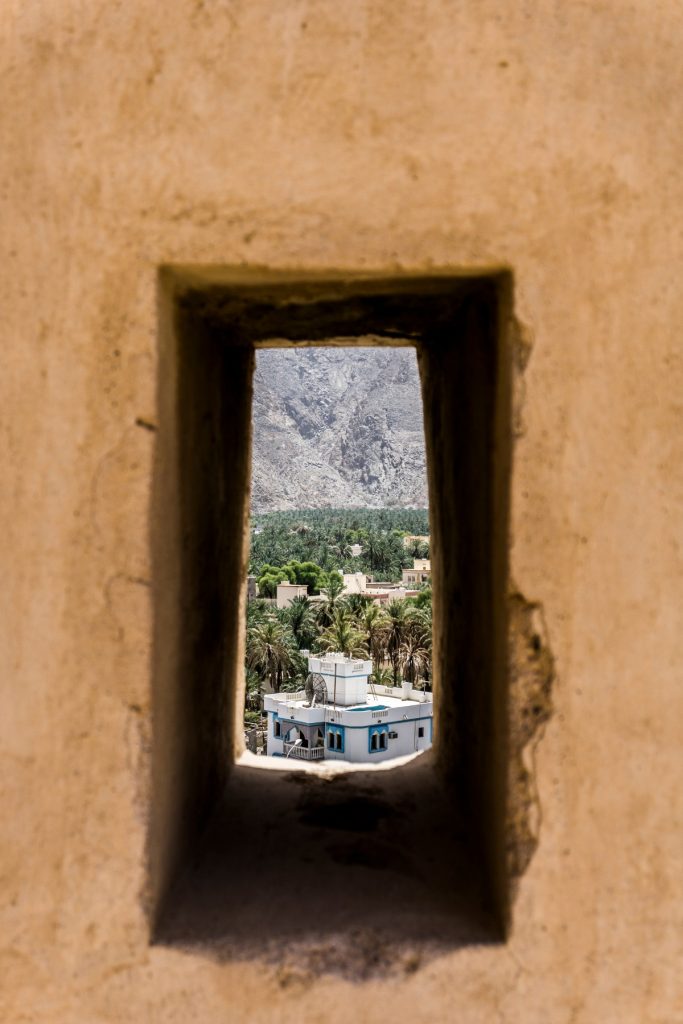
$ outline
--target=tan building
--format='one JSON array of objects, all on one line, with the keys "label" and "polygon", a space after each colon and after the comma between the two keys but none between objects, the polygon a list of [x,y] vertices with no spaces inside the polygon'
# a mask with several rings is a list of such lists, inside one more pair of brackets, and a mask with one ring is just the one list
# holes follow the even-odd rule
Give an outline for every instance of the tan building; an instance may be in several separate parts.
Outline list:
[{"label": "tan building", "polygon": [[[681,822],[683,818],[682,556],[683,234],[683,17],[677,0],[406,1],[140,0],[9,0],[3,5],[0,263],[2,267],[0,731],[0,1019],[5,1024],[266,1024],[455,1022],[474,1024],[680,1024],[683,1001]],[[331,779],[240,763],[244,596],[234,582],[246,576],[252,345],[369,342],[418,346],[429,448],[436,623],[433,750],[401,768]]]},{"label": "tan building", "polygon": [[413,559],[413,569],[402,569],[402,582],[404,586],[411,587],[419,586],[431,582],[431,563],[429,559]]},{"label": "tan building", "polygon": [[405,535],[403,538],[403,547],[409,548],[415,543],[423,543],[428,545],[430,539],[428,535]]},{"label": "tan building", "polygon": [[365,592],[367,587],[367,576],[363,573],[360,572],[356,573],[343,573],[343,585],[342,595],[347,596],[353,594],[360,594]]},{"label": "tan building", "polygon": [[392,601],[397,600],[402,600],[408,597],[415,597],[420,591],[408,589],[399,585],[394,587],[376,588],[368,589],[367,593],[372,599],[375,604],[386,606]]},{"label": "tan building", "polygon": [[306,597],[308,594],[308,589],[306,585],[299,585],[288,583],[279,583],[277,586],[276,599],[276,606],[279,608],[289,607],[296,598]]}]

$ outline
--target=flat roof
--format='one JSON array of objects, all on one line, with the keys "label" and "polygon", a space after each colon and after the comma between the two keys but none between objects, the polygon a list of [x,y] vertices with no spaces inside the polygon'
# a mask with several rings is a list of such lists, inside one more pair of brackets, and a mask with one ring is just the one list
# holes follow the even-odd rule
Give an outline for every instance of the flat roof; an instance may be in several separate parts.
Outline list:
[{"label": "flat roof", "polygon": [[[338,711],[371,711],[378,710],[381,703],[382,710],[411,706],[420,706],[433,703],[431,692],[427,692],[425,700],[417,700],[413,698],[406,699],[382,694],[375,697],[369,697],[366,701],[349,705],[335,704],[330,701],[316,702],[315,707],[323,707]],[[284,692],[263,695],[278,702],[287,704],[293,708],[302,708],[307,709],[311,707],[305,699],[290,700],[292,695]]]}]

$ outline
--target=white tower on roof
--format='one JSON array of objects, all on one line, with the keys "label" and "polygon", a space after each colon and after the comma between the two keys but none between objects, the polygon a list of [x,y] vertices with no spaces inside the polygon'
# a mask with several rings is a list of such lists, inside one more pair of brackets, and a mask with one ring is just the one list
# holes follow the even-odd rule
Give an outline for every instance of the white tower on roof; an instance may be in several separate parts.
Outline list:
[{"label": "white tower on roof", "polygon": [[325,680],[328,704],[347,706],[367,703],[368,677],[372,671],[372,662],[368,660],[357,660],[349,659],[341,652],[331,652],[324,655],[309,655],[308,659],[309,673],[318,674]]}]

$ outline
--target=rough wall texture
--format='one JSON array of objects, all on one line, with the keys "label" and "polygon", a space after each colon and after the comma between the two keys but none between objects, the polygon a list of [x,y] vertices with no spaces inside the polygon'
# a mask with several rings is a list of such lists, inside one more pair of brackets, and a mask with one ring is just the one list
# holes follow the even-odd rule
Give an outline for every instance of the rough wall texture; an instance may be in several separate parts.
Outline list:
[{"label": "rough wall texture", "polygon": [[[680,661],[682,459],[681,240],[675,217],[682,204],[683,15],[675,0],[576,3],[427,0],[332,2],[328,0],[175,0],[170,4],[8,0],[2,11],[3,104],[0,167],[3,360],[0,552],[5,575],[0,632],[3,827],[0,1016],[9,1022],[360,1020],[671,1023],[683,1020],[680,820],[683,815]],[[554,715],[536,752],[536,779],[543,820],[539,847],[521,884],[508,945],[458,951],[402,978],[357,984],[276,973],[149,946],[142,906],[150,728],[150,483],[155,435],[135,420],[156,421],[157,266],[172,261],[326,268],[510,265],[516,277],[516,313],[533,341],[513,473],[512,574],[522,593],[542,605],[555,659]]]}]

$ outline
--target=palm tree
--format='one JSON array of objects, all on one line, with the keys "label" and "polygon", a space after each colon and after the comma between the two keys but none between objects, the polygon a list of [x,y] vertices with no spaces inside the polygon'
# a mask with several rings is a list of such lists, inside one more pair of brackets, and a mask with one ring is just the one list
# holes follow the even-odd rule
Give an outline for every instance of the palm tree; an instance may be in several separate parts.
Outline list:
[{"label": "palm tree", "polygon": [[279,690],[283,692],[289,692],[299,690],[304,686],[308,673],[308,663],[306,657],[302,655],[300,651],[294,651],[292,659],[292,664],[287,678],[279,684]]},{"label": "palm tree", "polygon": [[367,657],[367,650],[363,633],[358,629],[354,620],[345,608],[337,607],[334,612],[333,621],[319,638],[318,645],[322,651],[331,651],[340,652],[349,657]]},{"label": "palm tree", "polygon": [[386,611],[388,619],[386,649],[392,664],[394,685],[397,685],[399,677],[399,651],[409,631],[409,619],[405,600],[395,599],[388,604]]},{"label": "palm tree", "polygon": [[337,572],[334,571],[329,574],[327,586],[324,590],[325,598],[324,602],[319,606],[317,618],[319,624],[325,627],[330,626],[333,622],[335,610],[340,596],[344,586],[343,577]]},{"label": "palm tree", "polygon": [[356,618],[360,620],[364,613],[366,608],[372,604],[372,597],[364,593],[352,593],[344,599],[345,605],[348,609]]},{"label": "palm tree", "polygon": [[376,603],[371,603],[364,608],[358,619],[359,627],[364,634],[367,648],[373,662],[374,668],[378,670],[385,657],[388,635],[388,620],[382,609]]},{"label": "palm tree", "polygon": [[[415,667],[428,681],[431,672],[432,652],[432,619],[431,604],[418,607],[414,605],[407,612],[408,630],[406,641],[410,640],[420,654],[421,663]],[[412,681],[418,677],[408,676]]]},{"label": "palm tree", "polygon": [[271,605],[261,598],[257,598],[249,602],[246,609],[247,629],[257,624],[266,620],[271,614]]},{"label": "palm tree", "polygon": [[310,601],[306,596],[293,598],[287,612],[287,618],[296,642],[299,649],[309,649],[317,634],[314,616]]},{"label": "palm tree", "polygon": [[248,630],[247,635],[246,656],[247,666],[255,670],[263,680],[269,679],[270,692],[276,692],[284,674],[290,670],[293,665],[294,646],[291,634],[281,622],[273,617]]},{"label": "palm tree", "polygon": [[381,539],[375,532],[369,532],[364,544],[364,554],[367,558],[369,562],[371,570],[375,572],[378,553],[381,547]]},{"label": "palm tree", "polygon": [[330,549],[334,552],[337,557],[340,564],[345,564],[352,556],[350,544],[344,542],[338,544],[332,545]]},{"label": "palm tree", "polygon": [[398,652],[398,661],[405,679],[413,684],[417,681],[421,672],[425,672],[430,660],[430,654],[423,641],[421,634],[409,633],[401,645]]},{"label": "palm tree", "polygon": [[260,711],[261,697],[261,689],[262,691],[261,681],[258,675],[254,670],[247,668],[246,675],[246,682],[245,705],[247,710],[256,711]]},{"label": "palm tree", "polygon": [[332,533],[332,538],[336,546],[340,547],[348,544],[348,530],[340,525],[333,528]]},{"label": "palm tree", "polygon": [[392,686],[393,680],[392,672],[388,669],[384,667],[378,666],[373,671],[369,677],[369,682],[371,686]]}]

